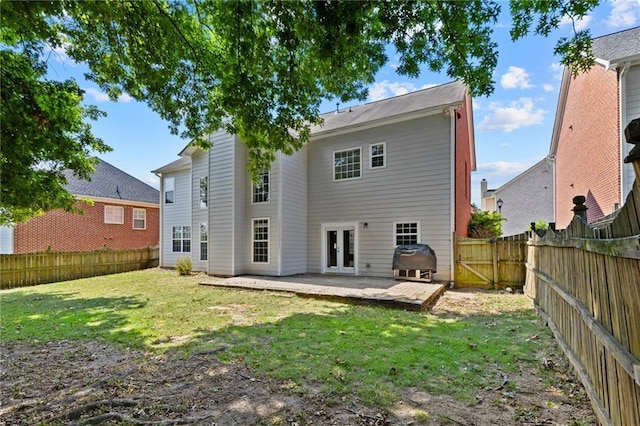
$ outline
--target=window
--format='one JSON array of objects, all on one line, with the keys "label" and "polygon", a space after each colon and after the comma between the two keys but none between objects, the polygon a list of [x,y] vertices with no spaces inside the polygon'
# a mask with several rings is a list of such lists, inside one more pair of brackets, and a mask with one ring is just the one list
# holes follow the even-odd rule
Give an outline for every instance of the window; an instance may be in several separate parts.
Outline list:
[{"label": "window", "polygon": [[164,194],[165,195],[164,200],[165,200],[165,204],[173,204],[174,202],[174,192],[175,178],[166,178],[164,182],[165,183]]},{"label": "window", "polygon": [[419,222],[405,222],[403,223],[394,223],[394,246],[403,245],[416,244],[420,241],[419,228]]},{"label": "window", "polygon": [[206,176],[202,176],[204,177],[200,177],[199,185],[200,191],[200,208],[207,208],[208,202],[208,177]]},{"label": "window", "polygon": [[253,253],[253,263],[269,263],[269,218],[262,218],[260,219],[253,219],[252,245]]},{"label": "window", "polygon": [[110,206],[106,205],[104,208],[104,223],[109,224],[124,224],[124,207],[120,206]]},{"label": "window", "polygon": [[252,203],[262,203],[269,202],[269,178],[270,180],[269,171],[260,173],[259,178],[259,182],[253,184],[252,197]]},{"label": "window", "polygon": [[386,142],[369,145],[369,160],[370,158],[369,166],[371,169],[380,168],[386,168]]},{"label": "window", "polygon": [[133,211],[133,229],[141,230],[145,230],[146,228],[146,209],[134,208]]},{"label": "window", "polygon": [[361,148],[355,148],[353,149],[334,152],[334,180],[341,180],[352,179],[361,177]]},{"label": "window", "polygon": [[191,226],[173,226],[172,229],[172,252],[191,252]]},{"label": "window", "polygon": [[207,223],[203,222],[204,223],[200,223],[200,260],[205,262],[208,258],[208,227]]}]

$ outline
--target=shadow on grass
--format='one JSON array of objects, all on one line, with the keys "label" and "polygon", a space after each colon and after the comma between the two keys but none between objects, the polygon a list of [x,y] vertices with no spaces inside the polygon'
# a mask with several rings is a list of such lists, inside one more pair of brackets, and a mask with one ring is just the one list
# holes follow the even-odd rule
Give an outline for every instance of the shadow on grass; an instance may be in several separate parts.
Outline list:
[{"label": "shadow on grass", "polygon": [[391,310],[378,307],[351,306],[343,311],[325,315],[296,314],[276,322],[246,326],[232,326],[216,332],[200,334],[197,346],[202,345],[227,348],[219,357],[224,362],[242,362],[264,375],[298,384],[310,384],[328,394],[354,393],[360,395],[365,402],[387,405],[397,401],[399,389],[413,387],[437,394],[446,393],[454,395],[461,400],[472,402],[478,389],[499,387],[503,383],[505,374],[517,373],[523,365],[535,366],[553,344],[551,336],[532,311],[525,310],[493,315],[470,315],[454,318]]},{"label": "shadow on grass", "polygon": [[117,343],[140,341],[140,346],[144,345],[143,335],[129,324],[128,313],[144,307],[145,303],[133,297],[109,297],[77,298],[74,293],[32,294],[18,292],[3,294],[1,307],[2,331],[0,341],[15,340],[36,342],[41,341],[96,339]]}]

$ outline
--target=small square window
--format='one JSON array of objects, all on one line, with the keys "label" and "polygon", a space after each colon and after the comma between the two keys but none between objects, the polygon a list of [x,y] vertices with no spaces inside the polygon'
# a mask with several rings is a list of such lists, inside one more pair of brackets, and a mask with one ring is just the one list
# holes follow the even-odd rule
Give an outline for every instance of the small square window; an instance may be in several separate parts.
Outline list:
[{"label": "small square window", "polygon": [[109,224],[124,224],[124,207],[120,206],[104,206],[104,223]]},{"label": "small square window", "polygon": [[409,245],[418,244],[420,239],[419,230],[419,222],[405,222],[403,223],[394,223],[394,246],[405,245]]}]

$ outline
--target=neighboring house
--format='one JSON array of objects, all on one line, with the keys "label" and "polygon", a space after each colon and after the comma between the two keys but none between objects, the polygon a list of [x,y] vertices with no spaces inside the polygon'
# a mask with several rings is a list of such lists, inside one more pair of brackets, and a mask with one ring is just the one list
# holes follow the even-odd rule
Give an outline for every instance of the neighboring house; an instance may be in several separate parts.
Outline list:
[{"label": "neighboring house", "polygon": [[554,173],[553,160],[547,157],[497,189],[488,189],[488,182],[483,178],[481,182],[481,209],[487,211],[498,211],[503,214],[505,220],[502,225],[503,236],[520,234],[526,231],[532,222],[544,221],[548,223],[554,221],[553,194]]},{"label": "neighboring house", "polygon": [[580,194],[586,196],[587,220],[592,222],[618,209],[624,202],[633,185],[634,177],[631,165],[622,162],[632,146],[625,142],[624,129],[631,120],[640,116],[640,27],[593,39],[593,51],[597,63],[588,71],[573,78],[570,68],[564,70],[551,144],[550,156],[555,159],[555,218],[558,229],[566,227],[572,219],[573,197]]},{"label": "neighboring house", "polygon": [[207,152],[190,146],[180,153],[180,159],[154,171],[161,177],[162,206],[161,265],[170,268],[180,256],[191,256],[195,270],[223,276],[254,274],[281,276],[303,273],[338,273],[375,276],[394,276],[391,268],[394,249],[400,243],[426,243],[435,250],[438,260],[436,279],[447,281],[452,277],[453,234],[466,235],[470,212],[470,172],[476,168],[471,101],[464,84],[455,82],[323,115],[324,125],[313,127],[310,142],[291,156],[279,153],[270,170],[261,175],[259,184],[253,184],[247,171],[247,149],[237,136],[219,132],[210,135],[213,148]]},{"label": "neighboring house", "polygon": [[[117,249],[132,249],[159,245],[159,191],[100,159],[90,181],[78,179],[71,172],[65,173],[68,182],[65,188],[79,198],[91,200],[94,204],[90,205],[79,202],[78,207],[84,211],[83,215],[57,210],[51,211],[11,228],[5,228],[1,234],[3,248],[11,246],[6,252],[23,253],[42,251],[49,248],[59,251],[87,251],[107,247]],[[10,239],[13,243],[4,243]]]}]

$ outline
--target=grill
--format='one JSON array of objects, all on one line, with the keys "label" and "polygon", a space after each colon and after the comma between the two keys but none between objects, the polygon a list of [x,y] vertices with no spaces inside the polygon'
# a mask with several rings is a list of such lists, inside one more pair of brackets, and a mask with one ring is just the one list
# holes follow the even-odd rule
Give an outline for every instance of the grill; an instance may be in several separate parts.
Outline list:
[{"label": "grill", "polygon": [[437,259],[434,251],[427,244],[412,244],[410,245],[401,245],[396,248],[393,257],[392,269],[394,270],[394,278],[417,281],[432,282],[433,274],[437,272]]}]

